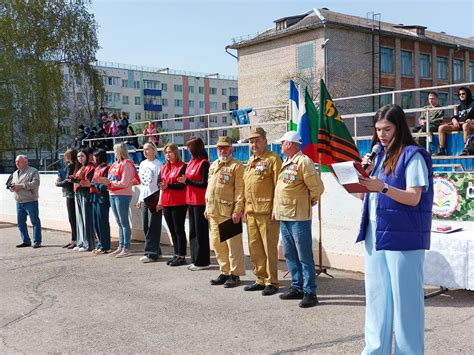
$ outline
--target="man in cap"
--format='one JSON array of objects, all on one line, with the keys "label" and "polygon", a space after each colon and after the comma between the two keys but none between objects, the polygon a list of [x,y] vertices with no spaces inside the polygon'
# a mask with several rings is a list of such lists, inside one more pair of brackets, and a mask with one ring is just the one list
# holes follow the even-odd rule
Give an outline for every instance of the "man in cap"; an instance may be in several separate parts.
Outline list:
[{"label": "man in cap", "polygon": [[226,136],[219,137],[217,144],[218,156],[218,160],[214,161],[210,167],[209,172],[208,185],[205,197],[206,201],[206,209],[204,213],[205,217],[209,220],[211,239],[211,244],[216,256],[220,269],[221,273],[217,278],[210,281],[212,285],[220,285],[224,284],[224,287],[234,287],[240,284],[240,276],[245,275],[244,257],[242,239],[242,234],[237,235],[223,242],[220,241],[219,224],[232,218],[233,223],[239,223],[244,209],[244,198],[243,193],[244,187],[243,174],[244,168],[242,164],[232,157],[233,148],[231,138]]},{"label": "man in cap", "polygon": [[264,296],[271,295],[277,292],[279,286],[278,275],[278,254],[279,222],[272,219],[272,213],[274,192],[282,162],[281,157],[267,149],[266,131],[262,127],[251,128],[249,139],[250,148],[253,153],[244,172],[245,198],[245,213],[247,217],[247,225],[249,249],[254,273],[257,279],[255,283],[244,288],[245,291],[261,291]]},{"label": "man in cap", "polygon": [[274,218],[280,221],[280,228],[286,261],[292,280],[290,288],[284,293],[280,295],[280,299],[301,299],[299,306],[303,308],[317,306],[315,267],[312,248],[312,207],[316,204],[324,190],[323,184],[315,169],[313,161],[301,152],[301,136],[296,132],[291,131],[284,134],[279,141],[282,143],[281,150],[286,157],[282,165],[276,187],[273,210]]},{"label": "man in cap", "polygon": [[22,241],[16,248],[28,247],[32,245],[26,222],[28,215],[33,226],[33,248],[37,248],[41,247],[42,237],[41,222],[39,216],[38,193],[40,182],[40,178],[38,170],[29,166],[28,158],[24,155],[18,155],[15,160],[17,169],[12,176],[12,180],[8,185],[9,190],[14,193],[14,197],[16,201],[17,217],[18,227]]}]

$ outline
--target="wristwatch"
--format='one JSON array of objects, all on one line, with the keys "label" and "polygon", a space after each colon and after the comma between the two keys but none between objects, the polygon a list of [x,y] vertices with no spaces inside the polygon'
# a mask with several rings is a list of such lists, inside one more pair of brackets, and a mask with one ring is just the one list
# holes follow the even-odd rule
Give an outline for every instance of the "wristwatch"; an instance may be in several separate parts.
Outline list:
[{"label": "wristwatch", "polygon": [[387,183],[384,183],[383,190],[382,188],[381,193],[386,194],[388,192],[389,186]]}]

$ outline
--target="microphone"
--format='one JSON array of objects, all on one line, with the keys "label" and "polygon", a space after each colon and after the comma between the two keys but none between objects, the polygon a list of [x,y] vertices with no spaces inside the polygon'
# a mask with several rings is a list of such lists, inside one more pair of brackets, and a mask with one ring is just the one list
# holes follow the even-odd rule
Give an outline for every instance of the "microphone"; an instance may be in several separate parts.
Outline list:
[{"label": "microphone", "polygon": [[378,143],[373,146],[367,163],[363,164],[362,167],[365,171],[366,170],[370,164],[368,163],[371,161],[379,154],[382,149],[380,143]]}]

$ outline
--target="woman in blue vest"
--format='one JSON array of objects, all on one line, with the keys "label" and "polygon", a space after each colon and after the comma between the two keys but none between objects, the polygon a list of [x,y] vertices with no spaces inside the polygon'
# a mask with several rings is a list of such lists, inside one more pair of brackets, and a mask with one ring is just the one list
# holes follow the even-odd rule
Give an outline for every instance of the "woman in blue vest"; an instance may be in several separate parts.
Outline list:
[{"label": "woman in blue vest", "polygon": [[382,149],[374,161],[370,162],[367,154],[362,163],[371,163],[367,169],[370,178],[359,177],[360,182],[371,192],[365,194],[361,224],[357,242],[365,240],[365,283],[366,295],[365,348],[362,354],[391,354],[393,332],[395,337],[395,354],[424,354],[424,315],[423,266],[425,251],[430,246],[433,194],[433,178],[431,158],[427,152],[416,144],[410,132],[404,112],[399,105],[386,105],[377,111],[373,121],[374,131],[371,145],[380,144]]}]

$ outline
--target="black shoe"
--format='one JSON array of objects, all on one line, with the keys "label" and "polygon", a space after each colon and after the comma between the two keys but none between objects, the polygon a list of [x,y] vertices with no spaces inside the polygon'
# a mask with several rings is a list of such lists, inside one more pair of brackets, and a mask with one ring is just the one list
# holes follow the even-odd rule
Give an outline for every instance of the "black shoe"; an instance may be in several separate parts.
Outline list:
[{"label": "black shoe", "polygon": [[220,274],[216,279],[211,279],[210,281],[211,285],[222,285],[228,280],[229,276],[229,275]]},{"label": "black shoe", "polygon": [[228,278],[224,284],[224,287],[227,288],[232,288],[238,286],[240,283],[240,277],[235,275],[230,274]]},{"label": "black shoe", "polygon": [[317,298],[316,294],[312,294],[304,293],[304,296],[302,300],[299,304],[299,307],[303,308],[307,308],[316,306],[319,303]]},{"label": "black shoe", "polygon": [[465,149],[458,155],[463,156],[468,156],[469,154],[470,153],[466,150],[468,149]]},{"label": "black shoe", "polygon": [[446,149],[444,147],[440,147],[437,153],[434,154],[434,156],[446,156],[447,154]]},{"label": "black shoe", "polygon": [[278,288],[272,285],[266,285],[264,289],[262,290],[262,294],[263,296],[267,296],[275,294],[278,290]]},{"label": "black shoe", "polygon": [[169,266],[173,266],[171,267],[185,265],[187,264],[185,257],[178,257],[174,259],[174,260],[169,263]]},{"label": "black shoe", "polygon": [[15,246],[18,248],[30,247],[31,245],[32,244],[22,243],[18,245]]},{"label": "black shoe", "polygon": [[35,244],[34,243],[33,248],[37,249],[35,248],[40,248],[41,246],[41,244]]},{"label": "black shoe", "polygon": [[260,291],[265,289],[265,286],[257,283],[253,283],[255,284],[245,286],[244,289],[246,291]]},{"label": "black shoe", "polygon": [[290,287],[288,290],[279,296],[282,300],[301,299],[303,299],[304,295],[304,293],[300,291],[293,287]]},{"label": "black shoe", "polygon": [[73,243],[69,243],[64,245],[63,244],[62,248],[67,248]]},{"label": "black shoe", "polygon": [[167,261],[167,265],[169,265],[179,257],[177,256],[176,254],[173,258]]}]

